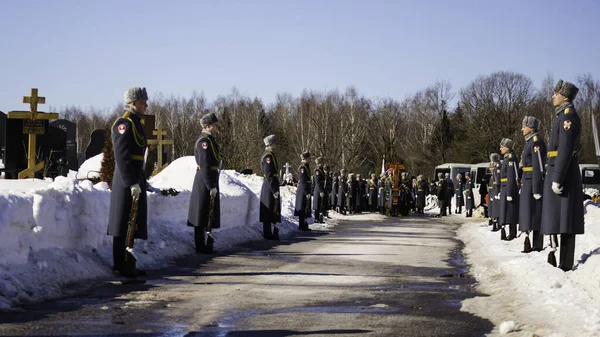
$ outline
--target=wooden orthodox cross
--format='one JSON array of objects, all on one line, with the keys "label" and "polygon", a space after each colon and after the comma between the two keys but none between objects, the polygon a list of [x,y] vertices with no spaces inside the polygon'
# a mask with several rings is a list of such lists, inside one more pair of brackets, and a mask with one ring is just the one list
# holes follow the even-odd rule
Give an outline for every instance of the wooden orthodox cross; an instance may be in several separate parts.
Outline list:
[{"label": "wooden orthodox cross", "polygon": [[163,145],[174,145],[173,140],[167,140],[162,137],[167,135],[166,131],[162,129],[162,127],[159,123],[156,130],[153,130],[153,135],[156,135],[156,140],[148,140],[148,144],[157,144],[157,168],[153,171],[153,175],[159,172],[164,167],[162,158],[163,152]]},{"label": "wooden orthodox cross", "polygon": [[23,119],[23,133],[28,135],[28,168],[18,173],[18,179],[30,178],[34,178],[36,172],[40,170],[44,167],[44,162],[42,161],[36,164],[36,134],[45,134],[45,127],[44,120],[58,119],[58,113],[49,113],[39,112],[37,105],[40,104],[45,104],[45,97],[38,97],[38,88],[31,88],[31,97],[23,96],[23,103],[30,104],[30,111],[9,111],[7,118],[14,119]]}]

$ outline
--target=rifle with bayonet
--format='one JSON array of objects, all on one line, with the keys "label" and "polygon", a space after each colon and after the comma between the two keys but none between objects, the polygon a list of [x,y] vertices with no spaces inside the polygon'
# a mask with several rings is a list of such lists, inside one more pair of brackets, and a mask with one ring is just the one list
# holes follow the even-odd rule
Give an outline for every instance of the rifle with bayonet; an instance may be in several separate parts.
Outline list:
[{"label": "rifle with bayonet", "polygon": [[137,217],[139,201],[139,196],[135,196],[132,198],[132,202],[131,209],[128,223],[126,239],[125,265],[134,264],[137,259],[133,250],[134,246],[134,241],[137,224]]}]

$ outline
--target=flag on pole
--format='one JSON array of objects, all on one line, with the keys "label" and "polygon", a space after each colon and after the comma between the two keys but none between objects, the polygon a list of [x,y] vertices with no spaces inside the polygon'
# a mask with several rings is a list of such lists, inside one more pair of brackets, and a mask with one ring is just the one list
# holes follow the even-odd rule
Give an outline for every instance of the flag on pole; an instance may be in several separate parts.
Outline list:
[{"label": "flag on pole", "polygon": [[383,175],[385,172],[385,156],[383,156],[381,171],[381,175]]}]

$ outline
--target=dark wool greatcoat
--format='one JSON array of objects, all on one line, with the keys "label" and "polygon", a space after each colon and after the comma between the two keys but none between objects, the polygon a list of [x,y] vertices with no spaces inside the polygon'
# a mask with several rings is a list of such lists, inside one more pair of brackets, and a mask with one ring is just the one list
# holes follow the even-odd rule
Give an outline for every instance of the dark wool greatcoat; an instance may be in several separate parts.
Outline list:
[{"label": "dark wool greatcoat", "polygon": [[338,177],[336,176],[334,176],[332,180],[332,190],[330,196],[330,205],[333,207],[337,206],[337,198],[339,186],[338,181]]},{"label": "dark wool greatcoat", "polygon": [[[577,160],[582,128],[580,117],[571,103],[566,103],[557,108],[556,115],[549,135],[547,171],[544,183],[541,233],[546,234],[584,234],[584,221],[583,196],[581,175]],[[553,192],[551,188],[552,182],[559,182],[563,188],[561,195]]]},{"label": "dark wool greatcoat", "polygon": [[338,187],[337,202],[337,206],[340,207],[345,207],[346,199],[346,194],[348,191],[348,185],[345,180],[345,177],[340,176],[338,180]]},{"label": "dark wool greatcoat", "polygon": [[426,201],[426,196],[428,193],[428,185],[426,181],[424,180],[419,180],[421,181],[417,181],[416,196],[416,206],[420,209],[424,209]]},{"label": "dark wool greatcoat", "polygon": [[464,200],[464,196],[463,194],[464,190],[464,186],[462,182],[463,181],[457,181],[457,183],[455,186],[455,196],[456,194],[455,201],[455,208],[458,208],[459,206],[463,206],[465,205]]},{"label": "dark wool greatcoat", "polygon": [[278,176],[279,166],[275,154],[268,150],[265,150],[261,156],[260,164],[264,179],[262,184],[260,200],[260,216],[259,218],[260,222],[271,223],[277,223],[281,222],[281,196],[276,201],[273,194],[279,191],[279,181]]},{"label": "dark wool greatcoat", "polygon": [[500,179],[501,163],[493,163],[493,168],[491,180],[492,186],[493,187],[487,200],[493,200],[491,209],[491,213],[489,213],[490,217],[499,218],[500,216],[500,199],[499,201],[501,184]]},{"label": "dark wool greatcoat", "polygon": [[[501,184],[499,206],[500,209],[499,224],[517,224],[519,220],[519,188],[517,178],[518,165],[519,161],[513,150],[510,150],[504,154],[504,158],[502,162],[500,176],[500,182]],[[506,200],[508,196],[512,197],[511,201]]]},{"label": "dark wool greatcoat", "polygon": [[311,191],[311,186],[310,167],[309,163],[304,163],[299,166],[298,171],[298,183],[296,193],[294,216],[303,216],[309,219],[312,215],[312,212],[308,211],[307,213],[307,201],[310,197]]},{"label": "dark wool greatcoat", "polygon": [[316,213],[322,213],[324,210],[323,206],[326,206],[325,201],[325,197],[321,198],[320,193],[325,194],[325,181],[326,177],[322,167],[319,167],[315,170],[312,182],[313,188],[313,200],[312,209],[316,211]]},{"label": "dark wool greatcoat", "polygon": [[379,207],[383,207],[385,206],[386,192],[386,180],[387,179],[383,178],[378,181],[378,196],[377,198]]},{"label": "dark wool greatcoat", "polygon": [[325,173],[325,195],[324,204],[325,210],[329,210],[331,208],[330,197],[330,196],[332,192],[332,182],[333,180],[330,174],[330,173],[324,171]]},{"label": "dark wool greatcoat", "polygon": [[368,199],[365,197],[367,194],[367,181],[361,178],[361,179],[357,181],[358,183],[357,209],[360,210],[366,210],[366,203]]},{"label": "dark wool greatcoat", "polygon": [[536,134],[534,134],[526,138],[526,141],[521,158],[522,164],[522,183],[520,196],[519,219],[519,228],[522,232],[533,230],[539,231],[541,227],[542,206],[543,200],[541,199],[536,200],[532,195],[537,194],[542,195],[543,190],[544,172],[547,152],[546,145],[543,139]]},{"label": "dark wool greatcoat", "polygon": [[[210,205],[210,191],[213,187],[219,189],[219,170],[221,159],[221,155],[217,144],[213,136],[204,131],[195,142],[194,153],[197,166],[192,189],[188,213],[188,226],[207,228],[209,219]],[[217,193],[214,201],[214,209],[212,223],[212,229],[220,228],[220,193]]]},{"label": "dark wool greatcoat", "polygon": [[372,206],[378,206],[378,182],[376,178],[374,179],[370,179],[366,182],[368,182],[368,204]]},{"label": "dark wool greatcoat", "polygon": [[467,179],[464,186],[465,204],[465,206],[466,210],[475,209],[475,203],[473,191],[474,183],[473,185],[473,180],[469,179]]},{"label": "dark wool greatcoat", "polygon": [[147,140],[141,120],[141,116],[128,107],[122,117],[118,118],[111,128],[115,162],[115,168],[111,190],[109,214],[108,229],[107,234],[116,237],[125,237],[132,204],[131,186],[139,184],[141,188],[138,206],[138,212],[136,220],[137,226],[135,233],[135,238],[147,240],[147,184],[144,169],[144,156],[147,145]]}]

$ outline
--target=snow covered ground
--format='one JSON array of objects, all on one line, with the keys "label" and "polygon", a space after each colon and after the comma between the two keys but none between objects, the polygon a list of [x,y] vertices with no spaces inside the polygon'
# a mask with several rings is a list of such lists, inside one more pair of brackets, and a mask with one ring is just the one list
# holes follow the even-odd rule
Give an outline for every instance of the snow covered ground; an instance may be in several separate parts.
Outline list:
[{"label": "snow covered ground", "polygon": [[[94,185],[88,180],[76,180],[98,171],[101,160],[100,155],[87,161],[78,172],[70,172],[69,177],[59,177],[55,181],[31,179],[18,181],[0,180],[0,310],[14,310],[17,304],[53,299],[68,293],[69,285],[98,278],[112,277],[112,240],[105,234],[110,192],[104,182]],[[457,235],[465,244],[465,257],[471,266],[470,273],[477,279],[477,290],[486,295],[465,300],[461,309],[491,320],[497,326],[489,336],[564,336],[591,337],[600,335],[600,208],[588,201],[586,205],[586,234],[577,237],[577,269],[566,273],[545,263],[548,250],[526,254],[521,253],[524,236],[510,242],[500,241],[498,232],[491,232],[486,220],[479,218],[466,219],[463,215],[452,215],[441,220],[460,224]],[[135,241],[140,268],[151,269],[167,266],[177,257],[194,253],[192,230],[186,226],[187,210],[195,168],[194,157],[183,157],[175,161],[149,182],[156,188],[174,188],[182,192],[176,196],[163,196],[149,191],[149,241]],[[262,225],[258,222],[259,196],[262,177],[248,176],[225,170],[220,175],[222,228],[214,231],[215,249],[226,252],[242,241],[262,240]],[[294,235],[298,220],[292,216],[295,194],[294,187],[281,187],[283,223],[279,226],[282,237]],[[383,216],[376,214],[348,216],[335,215],[324,225],[311,225],[312,228],[332,228],[339,219],[348,218],[359,221],[382,220]],[[433,196],[426,212],[434,214],[439,212]]]}]

